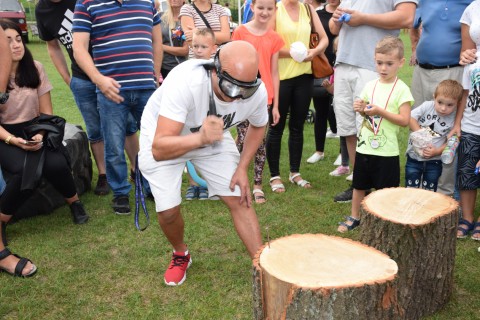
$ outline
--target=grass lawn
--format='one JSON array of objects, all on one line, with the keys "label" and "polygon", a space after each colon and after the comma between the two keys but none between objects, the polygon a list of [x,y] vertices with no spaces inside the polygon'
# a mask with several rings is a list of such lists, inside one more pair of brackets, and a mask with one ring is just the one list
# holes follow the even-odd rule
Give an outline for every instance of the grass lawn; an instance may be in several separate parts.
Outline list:
[{"label": "grass lawn", "polygon": [[[153,201],[148,203],[152,220],[151,226],[145,232],[138,232],[134,226],[133,215],[125,217],[114,215],[110,206],[111,196],[97,197],[91,191],[81,197],[92,219],[87,224],[80,226],[73,225],[68,207],[62,207],[51,214],[21,221],[9,227],[10,246],[14,252],[32,259],[40,270],[32,279],[18,279],[0,273],[0,319],[252,319],[251,262],[245,249],[236,234],[226,207],[218,201],[191,201],[183,204],[183,213],[186,223],[185,236],[194,260],[185,283],[176,289],[163,285],[163,273],[169,262],[171,249],[156,223]],[[338,139],[327,139],[325,160],[311,166],[304,161],[314,152],[313,124],[306,124],[302,175],[312,183],[313,189],[305,190],[289,184],[287,178],[288,173],[287,144],[283,145],[281,170],[288,192],[282,195],[274,194],[265,186],[267,204],[255,206],[266,242],[266,226],[272,239],[298,233],[313,233],[336,234],[337,223],[350,211],[350,204],[335,204],[331,197],[349,186],[343,177],[331,177],[327,174],[334,169],[333,163],[339,151]],[[479,256],[477,248],[480,244],[469,239],[458,241],[454,292],[448,305],[430,319],[480,319],[478,304],[480,293],[480,280],[477,276]],[[54,86],[52,93],[55,113],[67,118],[70,123],[84,124],[69,90],[58,75],[50,61],[44,44],[36,39],[29,44],[34,57],[43,63]],[[411,79],[411,67],[405,66],[400,76],[408,84]],[[402,129],[401,142],[402,153],[406,147],[407,131]],[[353,232],[345,236],[355,239],[359,233]],[[263,184],[268,182],[267,173]]]}]

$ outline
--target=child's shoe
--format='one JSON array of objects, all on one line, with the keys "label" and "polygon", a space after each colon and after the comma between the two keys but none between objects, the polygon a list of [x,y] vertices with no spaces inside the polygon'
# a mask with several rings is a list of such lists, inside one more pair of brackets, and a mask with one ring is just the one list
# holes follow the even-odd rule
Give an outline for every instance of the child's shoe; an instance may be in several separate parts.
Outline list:
[{"label": "child's shoe", "polygon": [[338,176],[347,175],[351,172],[350,171],[348,166],[338,166],[336,169],[329,173],[330,176]]}]

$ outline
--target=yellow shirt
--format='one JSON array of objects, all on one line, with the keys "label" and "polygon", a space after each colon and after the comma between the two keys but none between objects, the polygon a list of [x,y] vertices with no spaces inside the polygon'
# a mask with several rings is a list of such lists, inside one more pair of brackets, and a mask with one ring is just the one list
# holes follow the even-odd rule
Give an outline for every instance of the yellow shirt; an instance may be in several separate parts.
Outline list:
[{"label": "yellow shirt", "polygon": [[[281,36],[285,43],[284,48],[290,49],[291,44],[297,41],[303,42],[308,50],[309,47],[309,42],[311,30],[310,21],[305,7],[303,3],[299,2],[300,9],[299,14],[299,22],[292,21],[281,1],[277,2],[276,23],[276,32]],[[299,63],[291,58],[279,58],[279,72],[280,80],[290,79],[303,74],[311,74],[311,62],[305,62]]]}]

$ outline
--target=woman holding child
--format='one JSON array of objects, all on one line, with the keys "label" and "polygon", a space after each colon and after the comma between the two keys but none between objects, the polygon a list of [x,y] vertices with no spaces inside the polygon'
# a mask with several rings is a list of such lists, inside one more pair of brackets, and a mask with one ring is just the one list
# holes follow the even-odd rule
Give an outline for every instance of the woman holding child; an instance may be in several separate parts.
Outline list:
[{"label": "woman holding child", "polygon": [[[5,32],[10,46],[12,57],[12,62],[10,70],[9,95],[8,101],[0,106],[0,160],[0,164],[4,173],[8,173],[9,177],[5,190],[0,201],[0,221],[2,225],[0,233],[2,237],[0,244],[0,270],[15,276],[28,277],[36,273],[37,268],[30,260],[13,255],[6,247],[5,224],[9,221],[19,208],[33,193],[37,180],[27,186],[30,175],[23,172],[34,167],[44,177],[63,195],[71,210],[74,222],[79,225],[88,221],[88,217],[78,197],[75,185],[68,162],[64,154],[60,149],[53,150],[43,146],[43,142],[47,132],[43,130],[28,136],[24,131],[39,114],[52,115],[52,107],[50,92],[52,87],[41,64],[34,60],[29,50],[25,46],[19,27],[14,23],[8,20],[0,20],[0,25]],[[41,160],[44,156],[43,166]]]}]

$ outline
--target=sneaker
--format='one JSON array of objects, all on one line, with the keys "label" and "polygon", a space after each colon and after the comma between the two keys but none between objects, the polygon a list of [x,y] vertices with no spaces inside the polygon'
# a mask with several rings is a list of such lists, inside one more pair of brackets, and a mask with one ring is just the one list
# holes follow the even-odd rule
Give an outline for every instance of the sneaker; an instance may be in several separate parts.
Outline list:
[{"label": "sneaker", "polygon": [[347,182],[348,181],[353,181],[353,173],[351,174],[346,177]]},{"label": "sneaker", "polygon": [[110,189],[108,185],[107,180],[106,174],[100,174],[98,177],[97,183],[95,188],[94,190],[94,194],[99,195],[106,195],[109,193]]},{"label": "sneaker", "polygon": [[86,212],[82,203],[78,200],[70,204],[70,208],[74,224],[83,224],[87,222],[89,218],[88,214]]},{"label": "sneaker", "polygon": [[208,188],[206,187],[200,186],[199,188],[198,186],[199,192],[198,196],[199,200],[207,200],[209,197],[208,192]]},{"label": "sneaker", "polygon": [[339,176],[346,175],[350,173],[349,167],[347,166],[338,166],[336,169],[329,173],[330,176]]},{"label": "sneaker", "polygon": [[324,159],[324,154],[322,153],[320,154],[316,152],[314,154],[307,159],[307,163],[311,163],[312,164]]},{"label": "sneaker", "polygon": [[186,279],[186,271],[190,266],[192,262],[191,257],[187,249],[187,251],[183,253],[179,252],[173,252],[171,261],[169,266],[164,275],[164,281],[166,285],[171,286],[177,286],[182,284]]},{"label": "sneaker", "polygon": [[326,138],[339,138],[338,134],[333,132],[329,129],[328,130],[326,134]]},{"label": "sneaker", "polygon": [[115,214],[120,215],[128,215],[130,214],[130,210],[129,197],[126,195],[122,195],[115,197],[113,200],[112,208],[114,209]]},{"label": "sneaker", "polygon": [[335,166],[341,166],[342,164],[342,159],[341,154],[339,154],[336,159],[334,163],[332,164]]},{"label": "sneaker", "polygon": [[192,200],[199,198],[199,187],[194,185],[190,185],[186,190],[185,199],[189,201]]},{"label": "sneaker", "polygon": [[346,203],[351,202],[353,195],[353,189],[354,188],[350,187],[348,189],[338,194],[334,197],[334,202],[342,203]]}]

